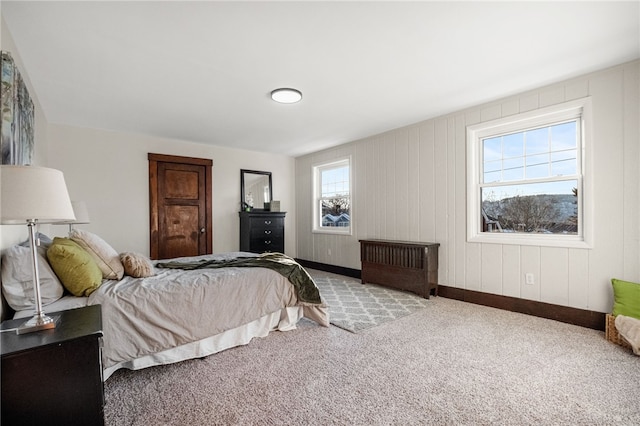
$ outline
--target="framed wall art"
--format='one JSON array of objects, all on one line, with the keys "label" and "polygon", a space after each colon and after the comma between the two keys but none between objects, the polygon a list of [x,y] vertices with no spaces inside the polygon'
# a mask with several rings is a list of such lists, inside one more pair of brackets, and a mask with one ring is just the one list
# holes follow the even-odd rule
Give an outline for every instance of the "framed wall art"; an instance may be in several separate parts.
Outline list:
[{"label": "framed wall art", "polygon": [[34,105],[30,97],[26,86],[9,52],[1,51],[1,89],[0,102],[2,110],[2,115],[0,123],[1,137],[0,145],[1,157],[1,164],[24,165],[30,165],[32,161],[34,148]]}]

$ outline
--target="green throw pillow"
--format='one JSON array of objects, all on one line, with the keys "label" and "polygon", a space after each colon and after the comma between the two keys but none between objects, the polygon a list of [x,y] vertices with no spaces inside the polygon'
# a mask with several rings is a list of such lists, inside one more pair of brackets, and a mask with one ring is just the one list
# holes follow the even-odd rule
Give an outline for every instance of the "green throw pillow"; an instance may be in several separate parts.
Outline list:
[{"label": "green throw pillow", "polygon": [[65,288],[75,296],[88,296],[100,286],[102,282],[102,272],[95,261],[90,254],[75,242],[67,238],[62,238],[56,237],[47,251],[47,257],[51,266]]},{"label": "green throw pillow", "polygon": [[613,287],[614,295],[613,316],[622,315],[640,319],[640,283],[637,283],[616,279],[611,280]]}]

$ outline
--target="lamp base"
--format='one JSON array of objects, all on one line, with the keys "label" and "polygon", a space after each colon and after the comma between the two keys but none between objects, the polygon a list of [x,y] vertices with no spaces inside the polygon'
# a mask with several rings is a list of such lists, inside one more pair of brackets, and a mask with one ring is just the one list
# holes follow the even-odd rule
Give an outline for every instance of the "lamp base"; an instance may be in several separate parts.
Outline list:
[{"label": "lamp base", "polygon": [[42,330],[51,329],[55,328],[58,317],[52,318],[46,315],[42,314],[43,315],[36,315],[24,323],[15,330],[18,335],[25,334]]}]

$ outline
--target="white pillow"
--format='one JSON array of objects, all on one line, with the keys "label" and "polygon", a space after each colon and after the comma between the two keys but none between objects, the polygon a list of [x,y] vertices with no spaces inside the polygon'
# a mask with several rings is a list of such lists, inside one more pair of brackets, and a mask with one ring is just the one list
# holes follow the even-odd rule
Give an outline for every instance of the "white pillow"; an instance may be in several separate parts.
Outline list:
[{"label": "white pillow", "polygon": [[83,230],[73,229],[70,234],[70,238],[88,252],[98,265],[105,279],[115,279],[120,280],[124,274],[124,268],[117,252],[111,246],[98,236],[92,233]]},{"label": "white pillow", "polygon": [[[9,306],[16,311],[35,308],[35,299],[33,285],[31,248],[20,245],[16,245],[8,249],[3,253],[1,262],[2,292]],[[46,259],[46,249],[38,246],[37,251],[38,272],[40,280],[41,300],[43,306],[54,302],[61,298],[64,292],[64,288]]]}]

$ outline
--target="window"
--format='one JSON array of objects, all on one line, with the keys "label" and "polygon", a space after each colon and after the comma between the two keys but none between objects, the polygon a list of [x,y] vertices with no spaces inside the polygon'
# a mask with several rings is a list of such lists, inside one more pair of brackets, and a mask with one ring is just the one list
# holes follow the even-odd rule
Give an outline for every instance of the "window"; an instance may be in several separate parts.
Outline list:
[{"label": "window", "polygon": [[332,233],[351,234],[351,195],[350,184],[351,180],[350,167],[350,158],[320,165],[314,166],[314,231]]},{"label": "window", "polygon": [[574,247],[584,247],[590,245],[590,192],[587,183],[588,165],[586,160],[588,135],[586,126],[590,112],[590,101],[586,99],[467,127],[467,138],[469,162],[468,188],[468,240],[474,242],[487,242]]}]

